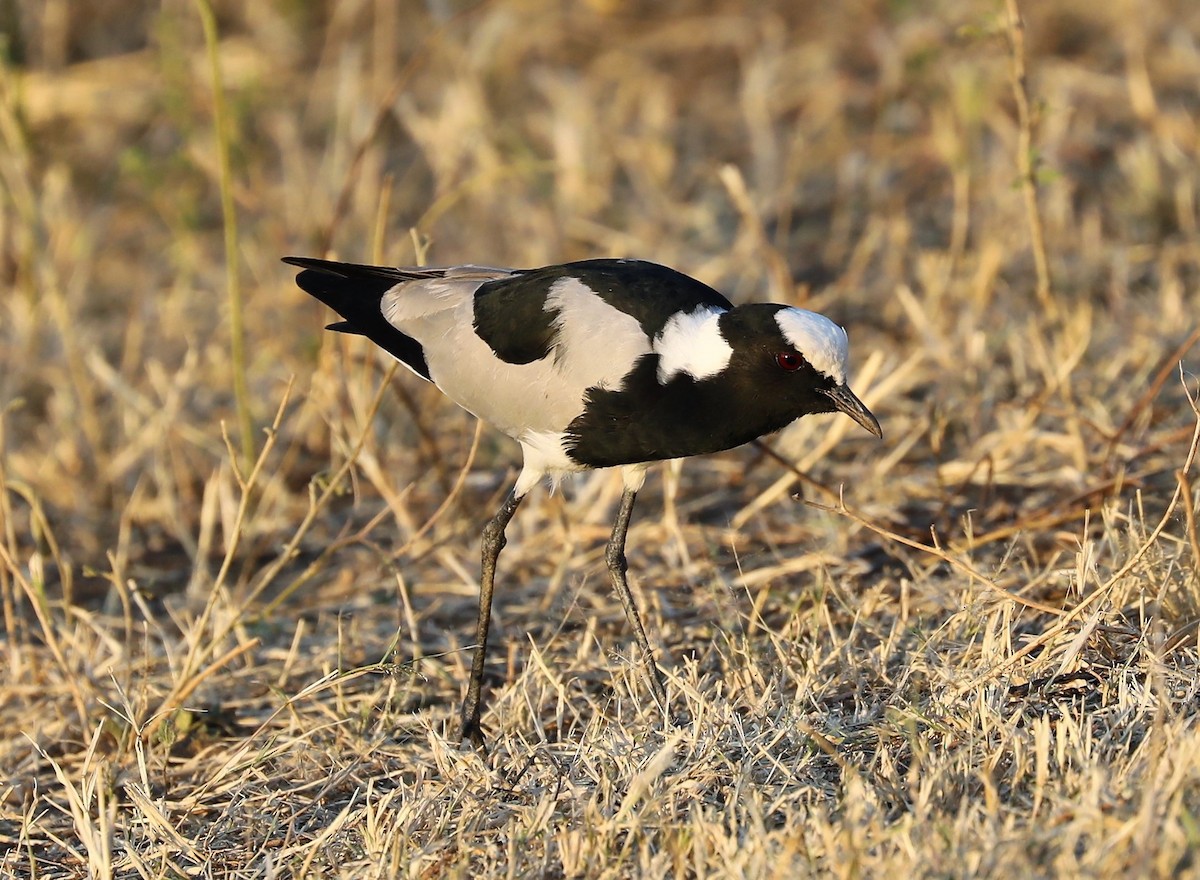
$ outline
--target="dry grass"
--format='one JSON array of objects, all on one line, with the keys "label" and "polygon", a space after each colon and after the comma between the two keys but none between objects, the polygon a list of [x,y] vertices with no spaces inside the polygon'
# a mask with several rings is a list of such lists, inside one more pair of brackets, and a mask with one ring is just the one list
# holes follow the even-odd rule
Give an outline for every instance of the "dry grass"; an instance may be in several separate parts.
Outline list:
[{"label": "dry grass", "polygon": [[[41,877],[1196,876],[1200,829],[1200,595],[1195,407],[1200,239],[1200,6],[1187,0],[1026,2],[1023,44],[1013,44],[1004,3],[636,3],[440,2],[216,3],[228,137],[217,140],[211,77],[196,3],[19,3],[0,82],[0,587],[4,681],[0,688],[0,875]],[[280,255],[327,251],[347,259],[532,265],[585,256],[636,255],[679,266],[735,296],[808,303],[850,326],[859,389],[887,432],[878,445],[844,419],[809,418],[769,441],[788,466],[752,447],[652,471],[630,538],[631,569],[687,727],[661,730],[600,559],[620,481],[603,472],[530,499],[509,531],[493,637],[488,760],[455,747],[455,724],[474,612],[478,530],[513,477],[516,449],[407,376],[395,376],[367,343],[321,332],[328,315],[295,288]],[[244,296],[249,439],[238,427],[227,266]],[[227,256],[221,194],[239,232]]]}]

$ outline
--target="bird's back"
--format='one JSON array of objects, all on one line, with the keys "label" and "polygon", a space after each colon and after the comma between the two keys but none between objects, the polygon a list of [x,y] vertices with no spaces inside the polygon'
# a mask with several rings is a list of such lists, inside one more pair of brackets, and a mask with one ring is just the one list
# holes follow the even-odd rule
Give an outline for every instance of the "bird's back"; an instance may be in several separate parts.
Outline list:
[{"label": "bird's back", "polygon": [[447,270],[439,277],[410,279],[384,294],[381,309],[388,322],[421,344],[434,383],[458,404],[529,447],[546,439],[538,436],[560,434],[581,411],[589,389],[617,387],[641,357],[651,352],[654,337],[676,311],[710,305],[726,309],[730,304],[713,289],[665,267],[635,261],[591,260],[532,270],[488,270],[470,267]]}]

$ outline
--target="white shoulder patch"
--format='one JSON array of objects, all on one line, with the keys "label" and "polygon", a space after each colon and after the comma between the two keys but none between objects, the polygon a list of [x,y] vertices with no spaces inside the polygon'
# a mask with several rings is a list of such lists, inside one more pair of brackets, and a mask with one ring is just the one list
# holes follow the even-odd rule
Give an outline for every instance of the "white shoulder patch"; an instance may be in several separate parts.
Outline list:
[{"label": "white shoulder patch", "polygon": [[789,307],[779,310],[775,317],[785,339],[820,373],[832,379],[839,384],[845,384],[848,368],[848,338],[844,329],[823,315],[802,309]]},{"label": "white shoulder patch", "polygon": [[698,380],[714,376],[728,366],[734,350],[721,334],[718,321],[724,310],[702,305],[691,312],[678,312],[669,319],[653,342],[653,351],[659,355],[657,377],[660,384],[665,384],[678,374],[685,373]]}]

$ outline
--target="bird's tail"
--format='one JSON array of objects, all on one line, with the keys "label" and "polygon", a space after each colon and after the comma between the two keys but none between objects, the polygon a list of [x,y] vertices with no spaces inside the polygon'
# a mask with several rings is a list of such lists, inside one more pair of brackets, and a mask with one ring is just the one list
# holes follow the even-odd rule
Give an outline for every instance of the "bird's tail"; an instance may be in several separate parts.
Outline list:
[{"label": "bird's tail", "polygon": [[397,285],[406,281],[442,277],[447,270],[432,268],[394,268],[337,262],[305,257],[284,257],[283,262],[303,269],[295,280],[299,287],[338,313],[344,320],[328,325],[327,329],[364,336],[379,345],[419,375],[428,380],[430,376],[421,345],[388,322],[382,314],[380,303],[383,296]]}]

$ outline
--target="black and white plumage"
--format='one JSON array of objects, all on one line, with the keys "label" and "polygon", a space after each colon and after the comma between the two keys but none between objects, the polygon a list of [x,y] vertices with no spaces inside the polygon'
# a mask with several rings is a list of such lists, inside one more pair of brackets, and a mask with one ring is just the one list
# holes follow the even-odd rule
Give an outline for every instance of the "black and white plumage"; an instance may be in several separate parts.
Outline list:
[{"label": "black and white plumage", "polygon": [[843,412],[876,436],[882,436],[877,420],[847,386],[848,342],[844,329],[816,312],[761,302],[736,306],[705,284],[664,266],[636,260],[591,260],[522,271],[470,266],[446,268],[386,268],[288,256],[284,262],[303,268],[296,283],[344,318],[329,329],[366,336],[464,408],[521,443],[524,464],[512,493],[484,531],[480,607],[475,656],[462,718],[462,737],[481,745],[480,694],[496,560],[504,542],[504,530],[524,495],[541,479],[594,468],[621,466],[625,490],[606,556],[612,579],[637,639],[656,700],[666,712],[666,693],[625,578],[624,542],[633,505],[648,463],[729,449],[770,433],[807,414]]}]

